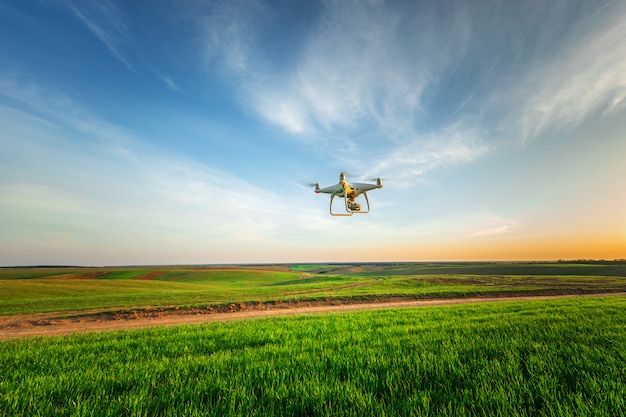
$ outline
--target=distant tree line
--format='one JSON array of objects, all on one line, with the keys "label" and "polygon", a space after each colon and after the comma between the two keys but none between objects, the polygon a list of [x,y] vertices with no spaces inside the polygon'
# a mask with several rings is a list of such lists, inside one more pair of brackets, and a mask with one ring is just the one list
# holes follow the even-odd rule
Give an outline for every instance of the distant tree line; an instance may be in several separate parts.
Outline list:
[{"label": "distant tree line", "polygon": [[603,259],[597,260],[599,259],[575,259],[573,260],[559,260],[556,262],[560,263],[583,264],[626,264],[626,259],[603,260]]}]

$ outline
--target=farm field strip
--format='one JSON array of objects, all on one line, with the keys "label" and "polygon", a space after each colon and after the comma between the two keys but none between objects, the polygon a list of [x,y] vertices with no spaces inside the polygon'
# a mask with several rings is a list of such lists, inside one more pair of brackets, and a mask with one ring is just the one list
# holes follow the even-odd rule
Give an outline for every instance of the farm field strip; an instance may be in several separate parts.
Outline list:
[{"label": "farm field strip", "polygon": [[5,315],[56,311],[61,312],[100,309],[114,309],[133,308],[141,306],[179,306],[183,307],[220,304],[234,302],[265,301],[271,299],[283,299],[287,291],[295,291],[295,298],[300,291],[316,292],[322,294],[332,292],[334,287],[341,287],[349,283],[372,281],[368,278],[325,277],[322,281],[315,278],[301,280],[298,273],[288,272],[271,272],[243,270],[223,271],[174,271],[165,272],[153,280],[133,279],[85,279],[83,274],[79,277],[65,276],[60,279],[56,274],[52,278],[10,279],[0,279],[0,316]]},{"label": "farm field strip", "polygon": [[[536,296],[492,297],[418,300],[381,300],[376,302],[326,303],[280,303],[269,307],[251,308],[233,305],[233,310],[218,311],[195,309],[175,309],[167,311],[152,309],[106,314],[102,311],[68,318],[47,314],[8,316],[0,319],[0,340],[15,338],[67,335],[74,333],[79,333],[135,329],[151,327],[209,323],[280,316],[328,313],[337,313],[362,310],[379,310],[403,308],[428,307],[443,305],[482,303],[531,301],[582,297],[582,295],[560,295]],[[625,297],[626,293],[611,293],[609,294],[589,294],[584,297]]]},{"label": "farm field strip", "polygon": [[[626,277],[617,275],[599,276],[577,275],[593,268],[583,265],[545,265],[540,268],[559,269],[559,275],[492,275],[485,271],[517,272],[541,267],[536,265],[440,265],[404,265],[387,267],[369,266],[306,265],[289,271],[285,266],[249,267],[224,267],[92,268],[0,268],[0,316],[54,312],[67,314],[83,311],[173,307],[188,308],[216,306],[232,303],[249,303],[296,300],[320,300],[332,299],[360,301],[381,297],[425,299],[499,295],[594,293],[626,291]],[[625,267],[620,264],[604,266],[601,270],[617,274]],[[433,273],[433,271],[448,271],[453,268],[466,274]],[[345,275],[335,274],[341,271],[351,274]],[[398,275],[399,272],[414,274]]]},{"label": "farm field strip", "polygon": [[582,297],[562,299],[455,305],[271,318],[125,331],[0,341],[0,415],[145,415],[286,416],[305,415],[328,416],[395,415],[454,416],[499,415],[609,416],[626,414],[626,356],[626,299],[622,297]]}]

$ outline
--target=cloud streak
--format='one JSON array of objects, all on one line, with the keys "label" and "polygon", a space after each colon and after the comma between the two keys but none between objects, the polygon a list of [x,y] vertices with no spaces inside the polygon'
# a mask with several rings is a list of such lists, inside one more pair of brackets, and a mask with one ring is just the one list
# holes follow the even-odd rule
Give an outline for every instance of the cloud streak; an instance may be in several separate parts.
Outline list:
[{"label": "cloud streak", "polygon": [[374,5],[362,2],[328,2],[321,18],[303,48],[297,66],[291,71],[277,79],[271,79],[254,91],[252,107],[263,117],[289,132],[304,135],[328,134],[337,131],[357,132],[363,129],[374,128],[381,132],[384,140],[399,142],[414,134],[415,124],[425,117],[424,99],[427,89],[438,81],[440,74],[454,57],[463,53],[464,42],[451,42],[451,38],[462,39],[466,30],[460,18],[447,34],[434,39],[438,24],[429,20],[426,13],[411,9],[404,13],[382,3]]},{"label": "cloud streak", "polygon": [[111,53],[131,71],[138,72],[135,68],[128,57],[127,49],[133,45],[132,34],[127,20],[125,16],[115,4],[108,0],[65,0],[65,5],[72,13],[77,18],[85,25],[88,30],[92,33],[108,48]]},{"label": "cloud streak", "polygon": [[396,147],[385,155],[379,155],[370,161],[373,167],[373,174],[383,172],[392,177],[397,185],[403,187],[411,187],[411,180],[432,171],[449,168],[461,164],[470,163],[481,158],[491,151],[491,145],[481,137],[481,131],[471,130],[459,123],[434,134],[421,136]]},{"label": "cloud streak", "polygon": [[[464,40],[468,30],[463,9],[453,12],[453,23],[445,33],[440,34],[438,22],[431,19],[436,10],[420,10],[416,5],[402,12],[383,2],[325,2],[322,12],[297,54],[296,65],[278,70],[278,75],[263,71],[273,66],[267,64],[271,57],[258,55],[263,49],[251,34],[262,32],[263,28],[250,21],[250,9],[230,4],[226,8],[221,4],[204,22],[209,21],[205,43],[213,56],[221,57],[221,63],[245,85],[244,95],[249,107],[263,119],[306,143],[314,143],[321,149],[336,147],[344,152],[332,152],[339,160],[348,148],[353,156],[363,157],[374,144],[386,155],[377,165],[384,168],[394,165],[389,159],[400,157],[396,165],[411,168],[401,172],[420,173],[443,164],[442,159],[450,156],[448,164],[472,159],[485,151],[483,146],[476,147],[476,138],[458,133],[451,141],[440,134],[425,132],[421,125],[430,122],[424,102],[427,91],[435,86],[446,68],[463,54],[466,47]],[[433,162],[424,163],[425,158],[436,158]],[[456,129],[451,125],[446,131]]]},{"label": "cloud streak", "polygon": [[218,1],[206,6],[199,8],[195,24],[199,31],[202,50],[201,54],[207,65],[214,67],[216,63],[231,74],[248,77],[250,73],[258,70],[258,66],[262,64],[263,58],[257,51],[261,46],[258,41],[271,11],[262,1],[253,0],[249,1],[235,0],[233,1]]},{"label": "cloud streak", "polygon": [[591,117],[605,117],[623,109],[626,96],[626,6],[620,2],[615,2],[612,6],[601,10],[590,21],[575,22],[574,26],[576,30],[571,39],[566,39],[548,60],[533,63],[527,73],[520,76],[519,81],[503,94],[494,96],[493,107],[501,106],[506,100],[516,100],[518,104],[505,103],[512,109],[505,119],[506,129],[510,132],[516,132],[523,144],[548,133],[562,133],[582,124]]},{"label": "cloud streak", "polygon": [[169,90],[179,93],[182,93],[182,89],[179,86],[171,77],[158,73],[157,72],[157,77],[162,81],[163,81]]},{"label": "cloud streak", "polygon": [[[491,8],[469,7],[456,3],[431,4],[374,2],[327,1],[297,55],[296,64],[281,69],[276,76],[264,71],[277,65],[256,41],[263,28],[250,18],[250,9],[239,6],[221,7],[212,22],[209,42],[212,51],[221,51],[223,64],[241,80],[249,108],[264,120],[305,142],[345,142],[357,157],[367,157],[373,147],[379,150],[378,169],[400,167],[392,173],[408,177],[424,174],[439,167],[474,161],[514,141],[523,143],[546,134],[565,130],[580,124],[593,115],[613,113],[624,106],[626,77],[625,6],[612,3],[598,10],[583,8],[578,12],[567,2],[558,2],[550,7],[540,2],[513,6],[498,2]],[[530,26],[537,28],[530,34],[521,31]],[[257,2],[258,9],[262,9],[266,4]]]},{"label": "cloud streak", "polygon": [[[289,211],[272,192],[256,188],[230,174],[201,164],[181,155],[166,153],[95,117],[67,97],[26,82],[7,81],[6,76],[0,90],[22,107],[0,107],[0,119],[4,127],[0,142],[3,156],[0,205],[3,213],[3,236],[1,245],[7,249],[3,258],[26,247],[50,246],[57,259],[69,259],[72,248],[88,247],[92,250],[112,244],[119,238],[146,262],[166,262],[155,258],[171,251],[168,256],[174,259],[181,256],[190,263],[216,259],[237,247],[280,239],[289,229],[283,223]],[[194,248],[193,253],[185,255],[186,248]],[[57,104],[52,109],[47,105],[52,102]],[[4,262],[19,264],[5,258]],[[152,255],[150,248],[158,248]]]}]

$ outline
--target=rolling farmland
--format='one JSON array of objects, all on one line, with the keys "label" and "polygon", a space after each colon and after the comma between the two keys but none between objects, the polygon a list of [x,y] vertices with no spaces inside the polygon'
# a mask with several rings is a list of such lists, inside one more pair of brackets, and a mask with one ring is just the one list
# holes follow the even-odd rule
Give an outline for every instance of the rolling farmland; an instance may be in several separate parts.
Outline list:
[{"label": "rolling farmland", "polygon": [[0,268],[0,316],[35,313],[58,312],[76,313],[97,310],[141,309],[147,307],[163,307],[186,308],[261,302],[327,300],[357,301],[383,298],[400,298],[419,299],[526,295],[581,294],[626,291],[626,265],[618,263],[605,265],[553,264],[464,264],[316,265],[230,267],[168,267],[86,268]]},{"label": "rolling farmland", "polygon": [[[0,415],[579,415],[618,415],[626,413],[626,356],[626,305],[623,264],[599,265],[600,276],[589,273],[596,265],[484,265],[324,265],[229,268],[62,268],[2,269],[0,281],[0,313],[4,324],[16,317],[43,315],[61,317],[158,309],[187,310],[251,303],[268,306],[282,302],[357,303],[385,300],[456,300],[469,297],[507,297],[507,303],[491,302],[278,317],[130,330],[82,333],[62,336],[0,340]],[[521,295],[616,293],[612,296],[520,301],[513,297]]]}]

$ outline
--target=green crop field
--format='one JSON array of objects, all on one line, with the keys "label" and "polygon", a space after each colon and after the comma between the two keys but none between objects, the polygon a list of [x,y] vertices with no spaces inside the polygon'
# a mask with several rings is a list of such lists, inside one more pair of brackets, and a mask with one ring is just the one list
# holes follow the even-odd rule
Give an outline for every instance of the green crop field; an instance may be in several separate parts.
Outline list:
[{"label": "green crop field", "polygon": [[299,298],[303,293],[321,297],[346,286],[361,282],[370,282],[371,278],[334,276],[321,279],[302,277],[298,272],[271,271],[240,268],[227,269],[215,268],[179,268],[129,269],[73,268],[60,271],[53,268],[48,270],[14,269],[0,270],[0,315],[23,314],[45,312],[72,312],[99,309],[117,309],[140,308],[147,306],[175,306],[184,307]]},{"label": "green crop field", "polygon": [[474,304],[238,321],[200,325],[0,341],[0,415],[9,416],[118,416],[241,416],[365,415],[466,416],[490,415],[511,416],[614,416],[626,414],[626,298],[610,297]]},{"label": "green crop field", "polygon": [[288,300],[364,300],[382,297],[397,297],[419,299],[499,295],[593,293],[626,291],[626,264],[609,262],[602,264],[531,263],[457,264],[435,264],[343,265],[325,264],[278,266],[217,267],[40,268],[0,268],[0,316],[49,312],[80,312],[95,310],[117,310],[150,307],[200,307],[233,303],[248,303]]}]

